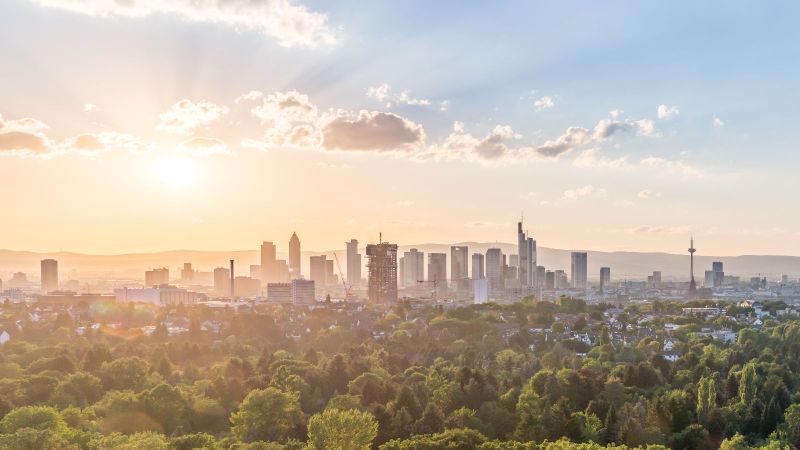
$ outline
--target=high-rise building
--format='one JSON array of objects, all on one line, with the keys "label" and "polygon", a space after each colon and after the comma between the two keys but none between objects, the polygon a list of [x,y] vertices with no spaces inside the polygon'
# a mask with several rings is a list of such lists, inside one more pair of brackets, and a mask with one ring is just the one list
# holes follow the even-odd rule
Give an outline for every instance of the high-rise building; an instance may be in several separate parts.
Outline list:
[{"label": "high-rise building", "polygon": [[417,285],[419,281],[424,281],[424,253],[415,248],[413,248],[403,254],[403,271],[402,284],[406,287],[411,287]]},{"label": "high-rise building", "polygon": [[511,254],[508,258],[508,262],[509,266],[518,267],[519,267],[519,255],[515,254]]},{"label": "high-rise building", "polygon": [[227,268],[215,268],[213,272],[214,276],[214,290],[216,295],[222,297],[230,295],[230,270]]},{"label": "high-rise building", "polygon": [[382,304],[392,304],[396,303],[398,299],[397,278],[397,245],[384,242],[377,244],[371,244],[366,247],[367,264],[368,272],[368,301],[371,303]]},{"label": "high-rise building", "polygon": [[301,278],[301,244],[296,232],[293,232],[289,242],[289,259],[288,264],[291,279]]},{"label": "high-rise building", "polygon": [[474,280],[485,279],[485,272],[484,255],[480,253],[474,253],[472,256],[472,279]]},{"label": "high-rise building", "polygon": [[469,291],[468,252],[468,246],[451,246],[451,270],[450,272],[451,284],[460,296],[466,295]]},{"label": "high-rise building", "polygon": [[275,267],[276,273],[275,275],[278,282],[289,282],[291,279],[289,266],[286,260],[276,260]]},{"label": "high-rise building", "polygon": [[188,284],[194,282],[194,277],[195,271],[193,270],[192,263],[184,263],[181,272],[181,280],[183,284]]},{"label": "high-rise building", "polygon": [[257,264],[252,264],[249,266],[250,272],[250,277],[252,278],[261,280],[262,273],[261,268],[261,266]]},{"label": "high-rise building", "polygon": [[338,276],[334,273],[334,260],[330,259],[325,261],[325,281],[327,285],[332,285],[339,284]]},{"label": "high-rise building", "polygon": [[41,291],[46,294],[53,291],[57,291],[59,288],[58,273],[58,262],[54,259],[45,259],[40,261],[41,275]]},{"label": "high-rise building", "polygon": [[346,242],[347,270],[347,282],[349,286],[357,286],[361,284],[361,271],[362,265],[361,260],[361,256],[358,252],[358,242],[356,239],[352,239],[348,242]]},{"label": "high-rise building", "polygon": [[428,253],[428,282],[435,286],[435,291],[438,299],[445,296],[447,292],[447,257],[446,253]]},{"label": "high-rise building", "polygon": [[327,264],[326,255],[310,256],[310,279],[315,282],[315,287],[322,290],[327,284],[326,276]]},{"label": "high-rise building", "polygon": [[260,249],[261,253],[261,268],[262,274],[261,279],[264,284],[266,284],[280,281],[278,274],[276,254],[276,247],[272,242],[264,241],[262,244]]},{"label": "high-rise building", "polygon": [[486,253],[485,262],[485,272],[488,283],[489,296],[498,297],[504,291],[504,272],[503,255],[501,249],[497,248],[489,248]]},{"label": "high-rise building", "polygon": [[653,287],[656,288],[660,288],[662,284],[662,272],[660,271],[654,271],[652,276],[653,278]]},{"label": "high-rise building", "polygon": [[587,286],[587,275],[588,271],[587,256],[587,252],[571,252],[571,283],[573,288],[578,289],[585,289]]},{"label": "high-rise building", "polygon": [[554,270],[555,282],[555,289],[567,289],[569,286],[569,282],[565,270]]},{"label": "high-rise building", "polygon": [[169,284],[169,268],[157,268],[145,272],[145,286],[149,287]]},{"label": "high-rise building", "polygon": [[291,283],[268,283],[266,290],[267,300],[270,302],[285,304],[292,303],[291,294]]},{"label": "high-rise building", "polygon": [[712,270],[706,270],[704,273],[704,279],[703,286],[707,288],[711,288],[714,287],[714,271]]},{"label": "high-rise building", "polygon": [[247,276],[236,276],[234,280],[234,296],[238,298],[251,298],[261,296],[261,280]]},{"label": "high-rise building", "polygon": [[523,223],[521,220],[518,224],[518,258],[519,264],[517,272],[520,285],[523,290],[529,289],[534,286],[535,268],[537,263],[536,246],[536,241],[527,236],[523,229]]},{"label": "high-rise building", "polygon": [[546,271],[545,276],[545,284],[544,288],[550,290],[556,289],[555,288],[555,273],[552,271]]},{"label": "high-rise building", "polygon": [[712,262],[713,280],[713,287],[719,287],[723,285],[725,276],[724,278],[723,262]]},{"label": "high-rise building", "polygon": [[600,292],[603,293],[605,288],[610,283],[611,275],[611,271],[610,267],[600,267]]}]

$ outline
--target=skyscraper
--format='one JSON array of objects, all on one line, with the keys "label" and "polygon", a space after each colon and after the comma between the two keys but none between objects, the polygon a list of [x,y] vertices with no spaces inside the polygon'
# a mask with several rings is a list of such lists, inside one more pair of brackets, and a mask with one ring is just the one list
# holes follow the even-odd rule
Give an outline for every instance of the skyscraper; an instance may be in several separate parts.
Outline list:
[{"label": "skyscraper", "polygon": [[439,298],[446,295],[447,291],[447,270],[446,266],[447,262],[447,257],[446,253],[428,253],[428,280],[431,284],[435,284],[435,291],[438,299]]},{"label": "skyscraper", "polygon": [[571,283],[573,288],[578,289],[585,289],[587,286],[587,252],[571,252]]},{"label": "skyscraper", "polygon": [[485,279],[484,259],[484,255],[480,253],[474,253],[472,256],[472,279],[474,280]]},{"label": "skyscraper", "polygon": [[361,279],[361,256],[358,252],[358,242],[356,239],[352,239],[348,242],[346,242],[347,270],[347,283],[351,286],[356,286],[360,285]]},{"label": "skyscraper", "polygon": [[536,242],[531,238],[526,236],[526,234],[523,230],[523,223],[521,220],[518,224],[518,259],[519,265],[517,273],[520,284],[523,290],[534,287],[534,279],[536,274],[535,269],[537,263],[536,246]]},{"label": "skyscraper", "polygon": [[610,282],[610,277],[611,269],[608,267],[601,267],[600,270],[600,292],[603,293],[605,288]]},{"label": "skyscraper", "polygon": [[469,291],[468,258],[468,246],[451,246],[451,269],[450,276],[452,285],[460,296],[467,294]]},{"label": "skyscraper", "polygon": [[415,248],[413,248],[403,254],[403,275],[402,284],[407,287],[415,286],[420,281],[424,280],[424,253]]},{"label": "skyscraper", "polygon": [[325,255],[319,255],[317,256],[310,256],[310,279],[314,281],[315,288],[320,290],[321,293],[327,284],[326,276],[327,264]]},{"label": "skyscraper", "polygon": [[723,262],[712,262],[713,282],[713,287],[719,287],[723,285],[724,281],[724,277]]},{"label": "skyscraper", "polygon": [[489,248],[486,253],[485,264],[485,271],[488,282],[488,290],[490,296],[497,296],[503,292],[504,286],[504,272],[503,255],[501,249],[497,248]]},{"label": "skyscraper", "polygon": [[216,295],[221,297],[224,296],[229,295],[230,287],[230,269],[222,267],[224,268],[215,268],[213,272],[214,282],[214,290]]},{"label": "skyscraper", "polygon": [[145,272],[145,284],[147,287],[158,286],[162,285],[169,284],[169,269],[164,267],[150,270]]},{"label": "skyscraper", "polygon": [[368,272],[368,301],[372,303],[385,304],[391,304],[396,303],[398,299],[397,278],[397,245],[383,242],[376,244],[371,244],[366,247],[367,264]]},{"label": "skyscraper", "polygon": [[41,274],[41,289],[42,293],[46,294],[53,291],[57,291],[59,287],[58,276],[58,262],[53,259],[45,259],[40,262]]},{"label": "skyscraper", "polygon": [[301,244],[296,232],[293,232],[289,242],[289,259],[288,264],[291,278],[296,279],[301,277]]},{"label": "skyscraper", "polygon": [[261,265],[262,275],[261,280],[264,285],[280,281],[277,272],[276,247],[272,242],[264,241],[262,244],[260,249],[261,253]]}]

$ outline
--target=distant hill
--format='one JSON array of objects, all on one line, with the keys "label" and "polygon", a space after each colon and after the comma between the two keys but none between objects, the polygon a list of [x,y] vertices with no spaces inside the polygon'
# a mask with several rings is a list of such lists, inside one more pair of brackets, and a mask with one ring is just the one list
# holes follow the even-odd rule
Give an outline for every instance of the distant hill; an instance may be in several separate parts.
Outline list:
[{"label": "distant hill", "polygon": [[[216,267],[227,267],[229,258],[236,260],[238,274],[249,274],[249,264],[259,264],[259,250],[249,250],[221,251],[175,250],[159,252],[111,255],[91,255],[67,252],[44,253],[7,250],[0,250],[0,278],[7,279],[12,272],[20,271],[28,273],[30,279],[38,279],[40,259],[53,258],[58,259],[62,279],[77,278],[141,279],[145,270],[157,267],[169,267],[176,279],[183,262],[191,262],[196,269],[209,271]],[[689,259],[687,254],[588,251],[589,277],[596,280],[601,266],[611,267],[613,279],[642,279],[659,269],[665,279],[688,280]],[[795,279],[800,275],[800,256],[750,255],[722,257],[695,255],[695,278],[702,282],[704,270],[710,270],[711,261],[723,261],[725,273],[745,277],[760,275],[773,279],[784,273]],[[570,250],[538,247],[538,263],[550,269],[570,269]],[[451,245],[467,245],[471,253],[485,253],[488,248],[500,248],[506,254],[516,254],[516,245],[507,243],[460,242]],[[400,253],[414,247],[426,253],[437,252],[449,254],[451,244],[426,243],[415,245],[400,245]],[[308,274],[308,257],[312,255],[337,253],[343,270],[346,265],[344,248],[335,250],[303,252],[303,271]],[[278,258],[286,258],[286,253],[279,253]]]}]

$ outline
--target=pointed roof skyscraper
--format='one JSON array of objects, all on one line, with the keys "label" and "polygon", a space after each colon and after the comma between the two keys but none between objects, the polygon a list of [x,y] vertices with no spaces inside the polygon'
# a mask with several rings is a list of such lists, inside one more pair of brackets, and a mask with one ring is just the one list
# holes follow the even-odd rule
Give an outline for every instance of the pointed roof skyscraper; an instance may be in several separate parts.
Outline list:
[{"label": "pointed roof skyscraper", "polygon": [[301,244],[296,232],[293,232],[289,242],[289,265],[290,275],[292,279],[301,278]]}]

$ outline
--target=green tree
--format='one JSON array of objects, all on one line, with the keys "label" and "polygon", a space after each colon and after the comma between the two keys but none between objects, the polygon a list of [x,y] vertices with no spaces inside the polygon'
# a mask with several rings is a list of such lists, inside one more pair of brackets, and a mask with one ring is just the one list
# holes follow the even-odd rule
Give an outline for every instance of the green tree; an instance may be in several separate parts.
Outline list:
[{"label": "green tree", "polygon": [[250,391],[241,404],[238,411],[231,416],[232,430],[235,435],[244,442],[262,441],[282,441],[298,435],[297,429],[303,425],[303,414],[300,408],[298,399],[296,395],[286,393],[272,387],[264,389],[257,389]]},{"label": "green tree", "polygon": [[329,409],[310,417],[308,424],[308,447],[315,450],[369,450],[378,432],[378,423],[371,414],[354,409],[345,411],[336,409]]}]

